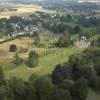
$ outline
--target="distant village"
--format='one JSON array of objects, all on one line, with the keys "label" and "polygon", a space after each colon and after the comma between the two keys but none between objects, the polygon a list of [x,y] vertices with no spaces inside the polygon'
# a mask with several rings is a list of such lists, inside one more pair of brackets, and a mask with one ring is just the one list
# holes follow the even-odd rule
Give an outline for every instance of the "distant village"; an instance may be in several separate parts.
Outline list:
[{"label": "distant village", "polygon": [[4,7],[0,8],[0,12],[4,12],[11,11],[17,11],[17,9],[15,8],[2,8]]},{"label": "distant village", "polygon": [[[35,33],[34,32],[42,33],[42,32],[46,33],[44,32],[49,32],[49,31],[42,27],[41,23],[39,23],[36,25],[31,25],[27,26],[29,25],[23,25],[19,23],[21,22],[16,22],[18,23],[10,23],[10,24],[14,30],[14,32],[9,32],[6,34],[5,34],[1,32],[0,35],[0,42],[2,42],[6,40],[6,39],[10,39],[15,38],[18,36],[22,36],[26,35],[27,36],[31,36]],[[20,17],[22,22],[22,20],[26,20],[27,21],[28,20],[29,21],[33,20],[29,17],[31,16],[26,15],[24,16],[20,16],[19,19]],[[51,14],[53,13],[50,14],[52,18],[54,18],[58,15],[54,14]],[[37,18],[41,18],[41,16],[37,14],[36,14]],[[4,22],[3,24],[5,25],[7,23]],[[41,13],[42,12],[38,12],[36,13]],[[6,9],[3,10],[8,11]]]},{"label": "distant village", "polygon": [[[66,22],[62,20],[66,20],[67,23],[68,20],[73,21],[74,18],[73,17],[70,13],[70,16],[69,14],[57,13],[48,13],[50,14],[46,13],[38,12],[34,14],[29,16],[28,15],[17,17],[13,17],[8,20],[8,25],[12,26],[11,27],[7,29],[10,29],[10,33],[9,30],[6,34],[5,36],[5,33],[0,32],[0,43],[1,43],[7,40],[14,39],[18,37],[25,36],[31,36],[35,33],[33,32],[42,33],[46,33],[50,32],[49,33],[53,31],[58,31],[58,30],[62,31],[59,33],[62,33],[66,31],[64,24]],[[76,46],[80,48],[85,48],[89,47],[91,43],[90,42],[87,38],[86,36],[82,35],[81,38],[76,40],[74,44]],[[12,11],[15,9],[3,9],[3,11],[7,11],[12,10]],[[57,22],[61,20],[64,23],[62,24],[57,23]],[[92,17],[87,18],[87,16],[84,16],[85,19],[89,20]],[[4,22],[6,21],[3,22],[4,28],[7,23]],[[56,22],[58,25],[62,25],[60,26],[58,26],[54,25]],[[81,27],[75,26],[76,29],[78,27],[79,28]],[[72,30],[71,31],[75,30],[74,29],[74,28],[72,29],[71,27]],[[11,31],[12,29],[15,31]],[[79,31],[81,30],[79,29],[78,29]],[[70,30],[70,27],[68,27],[69,28]],[[16,22],[13,22],[14,21]],[[33,22],[35,23],[32,23]],[[52,26],[53,25],[55,26]],[[53,27],[50,27],[51,26]],[[77,32],[77,29],[76,30]]]}]

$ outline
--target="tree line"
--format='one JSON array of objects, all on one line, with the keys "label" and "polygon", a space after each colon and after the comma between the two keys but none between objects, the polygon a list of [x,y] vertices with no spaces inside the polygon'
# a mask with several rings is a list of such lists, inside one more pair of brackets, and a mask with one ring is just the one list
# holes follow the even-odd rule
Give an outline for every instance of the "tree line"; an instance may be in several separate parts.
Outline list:
[{"label": "tree line", "polygon": [[65,62],[64,64],[58,64],[53,72],[52,77],[53,83],[58,85],[62,83],[65,80],[70,80],[74,82],[75,82],[81,78],[84,78],[87,82],[89,87],[90,87],[95,90],[100,91],[100,83],[99,85],[100,81],[100,61],[99,63],[100,57],[100,49],[98,48],[90,48],[86,50],[81,54],[77,54],[70,57],[69,62]]},{"label": "tree line", "polygon": [[86,80],[82,78],[77,81],[73,83],[72,81],[65,81],[61,84],[58,86],[59,85],[54,85],[52,82],[50,77],[49,76],[43,77],[36,77],[33,75],[30,77],[28,81],[24,81],[21,79],[17,79],[16,77],[12,77],[8,80],[5,80],[3,71],[1,67],[0,68],[0,100],[78,100],[74,98],[77,97],[78,99],[79,100],[85,100],[86,96],[87,98],[88,87],[87,82]]}]

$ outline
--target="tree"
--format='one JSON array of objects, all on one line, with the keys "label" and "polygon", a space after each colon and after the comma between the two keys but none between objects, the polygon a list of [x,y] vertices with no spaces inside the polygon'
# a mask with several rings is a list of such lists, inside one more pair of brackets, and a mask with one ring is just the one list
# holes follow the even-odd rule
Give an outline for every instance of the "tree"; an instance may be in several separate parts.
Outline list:
[{"label": "tree", "polygon": [[71,80],[66,79],[66,81],[65,79],[59,87],[64,88],[62,89],[69,90],[69,91],[73,88],[74,82],[74,81],[70,79]]},{"label": "tree", "polygon": [[34,34],[34,45],[37,47],[41,46],[40,45],[40,40],[39,33],[35,31]]},{"label": "tree", "polygon": [[76,81],[72,89],[72,98],[75,100],[86,100],[86,99],[88,95],[88,83],[86,79],[82,78],[80,78],[80,79]]},{"label": "tree", "polygon": [[19,55],[17,51],[14,57],[13,63],[17,65],[20,65],[23,61],[23,59],[19,57]]},{"label": "tree", "polygon": [[40,38],[38,37],[34,37],[34,45],[37,47],[41,46],[40,45]]},{"label": "tree", "polygon": [[60,17],[60,20],[64,22],[69,22],[73,21],[73,20],[72,16],[68,14],[69,15],[64,15]]},{"label": "tree", "polygon": [[0,87],[2,84],[3,86],[5,81],[4,77],[4,73],[2,67],[0,67]]},{"label": "tree", "polygon": [[16,52],[17,48],[15,44],[11,44],[13,45],[10,45],[9,51],[12,52]]},{"label": "tree", "polygon": [[26,96],[24,100],[38,100],[37,97],[36,92],[36,88],[34,84],[34,82],[30,81],[28,82],[27,83],[25,87]]},{"label": "tree", "polygon": [[96,76],[94,77],[92,77],[90,87],[95,90],[98,91],[100,91],[100,77]]},{"label": "tree", "polygon": [[72,100],[71,97],[70,92],[67,90],[61,88],[55,87],[51,90],[51,91],[50,95],[49,100]]},{"label": "tree", "polygon": [[6,91],[4,86],[0,86],[0,100],[7,100]]},{"label": "tree", "polygon": [[72,69],[72,76],[73,80],[77,80],[81,78],[82,77],[83,77],[89,81],[92,77],[96,75],[95,71],[91,66],[90,61],[89,63],[84,54],[78,54],[76,55],[72,55],[74,56],[70,57],[70,59],[68,63],[68,67],[69,65]]},{"label": "tree", "polygon": [[73,33],[76,34],[80,34],[81,30],[79,26],[75,26],[73,29]]},{"label": "tree", "polygon": [[8,95],[7,93],[9,100],[29,100],[25,98],[27,98],[27,95],[26,95],[28,91],[26,90],[27,86],[23,80],[19,79],[18,79],[15,77],[11,77],[7,85],[8,85],[8,89],[7,87]]},{"label": "tree", "polygon": [[52,74],[52,82],[55,84],[61,84],[67,77],[67,75],[65,67],[61,66],[63,65],[58,64],[54,70]]},{"label": "tree", "polygon": [[94,65],[94,69],[96,72],[97,76],[100,76],[100,62],[98,62],[98,63]]},{"label": "tree", "polygon": [[52,96],[50,94],[52,89],[53,89],[54,86],[53,85],[49,77],[42,77],[38,78],[35,78],[35,81],[33,78],[33,83],[36,89],[36,92],[37,100],[47,100]]},{"label": "tree", "polygon": [[38,64],[38,54],[34,51],[30,51],[29,56],[27,61],[27,65],[32,68],[32,67],[36,67]]}]

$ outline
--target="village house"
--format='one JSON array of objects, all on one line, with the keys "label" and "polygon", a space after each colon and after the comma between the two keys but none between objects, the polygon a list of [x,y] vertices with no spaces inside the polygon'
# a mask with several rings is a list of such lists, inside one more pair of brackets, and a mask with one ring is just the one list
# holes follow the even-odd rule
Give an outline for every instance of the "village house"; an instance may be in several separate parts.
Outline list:
[{"label": "village house", "polygon": [[81,39],[75,42],[75,46],[81,48],[86,48],[90,47],[91,44],[89,40],[84,36],[83,36],[80,38]]}]

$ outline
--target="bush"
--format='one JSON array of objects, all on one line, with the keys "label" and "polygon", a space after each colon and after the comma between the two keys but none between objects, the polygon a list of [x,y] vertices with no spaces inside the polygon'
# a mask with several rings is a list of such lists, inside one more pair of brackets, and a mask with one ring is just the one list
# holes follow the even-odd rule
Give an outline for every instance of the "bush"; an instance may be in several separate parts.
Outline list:
[{"label": "bush", "polygon": [[56,44],[56,46],[61,48],[66,47],[73,45],[74,41],[72,40],[70,35],[62,35],[64,36],[60,36]]},{"label": "bush", "polygon": [[15,44],[11,44],[13,45],[10,45],[9,51],[12,52],[16,52],[17,50],[17,48]]}]

